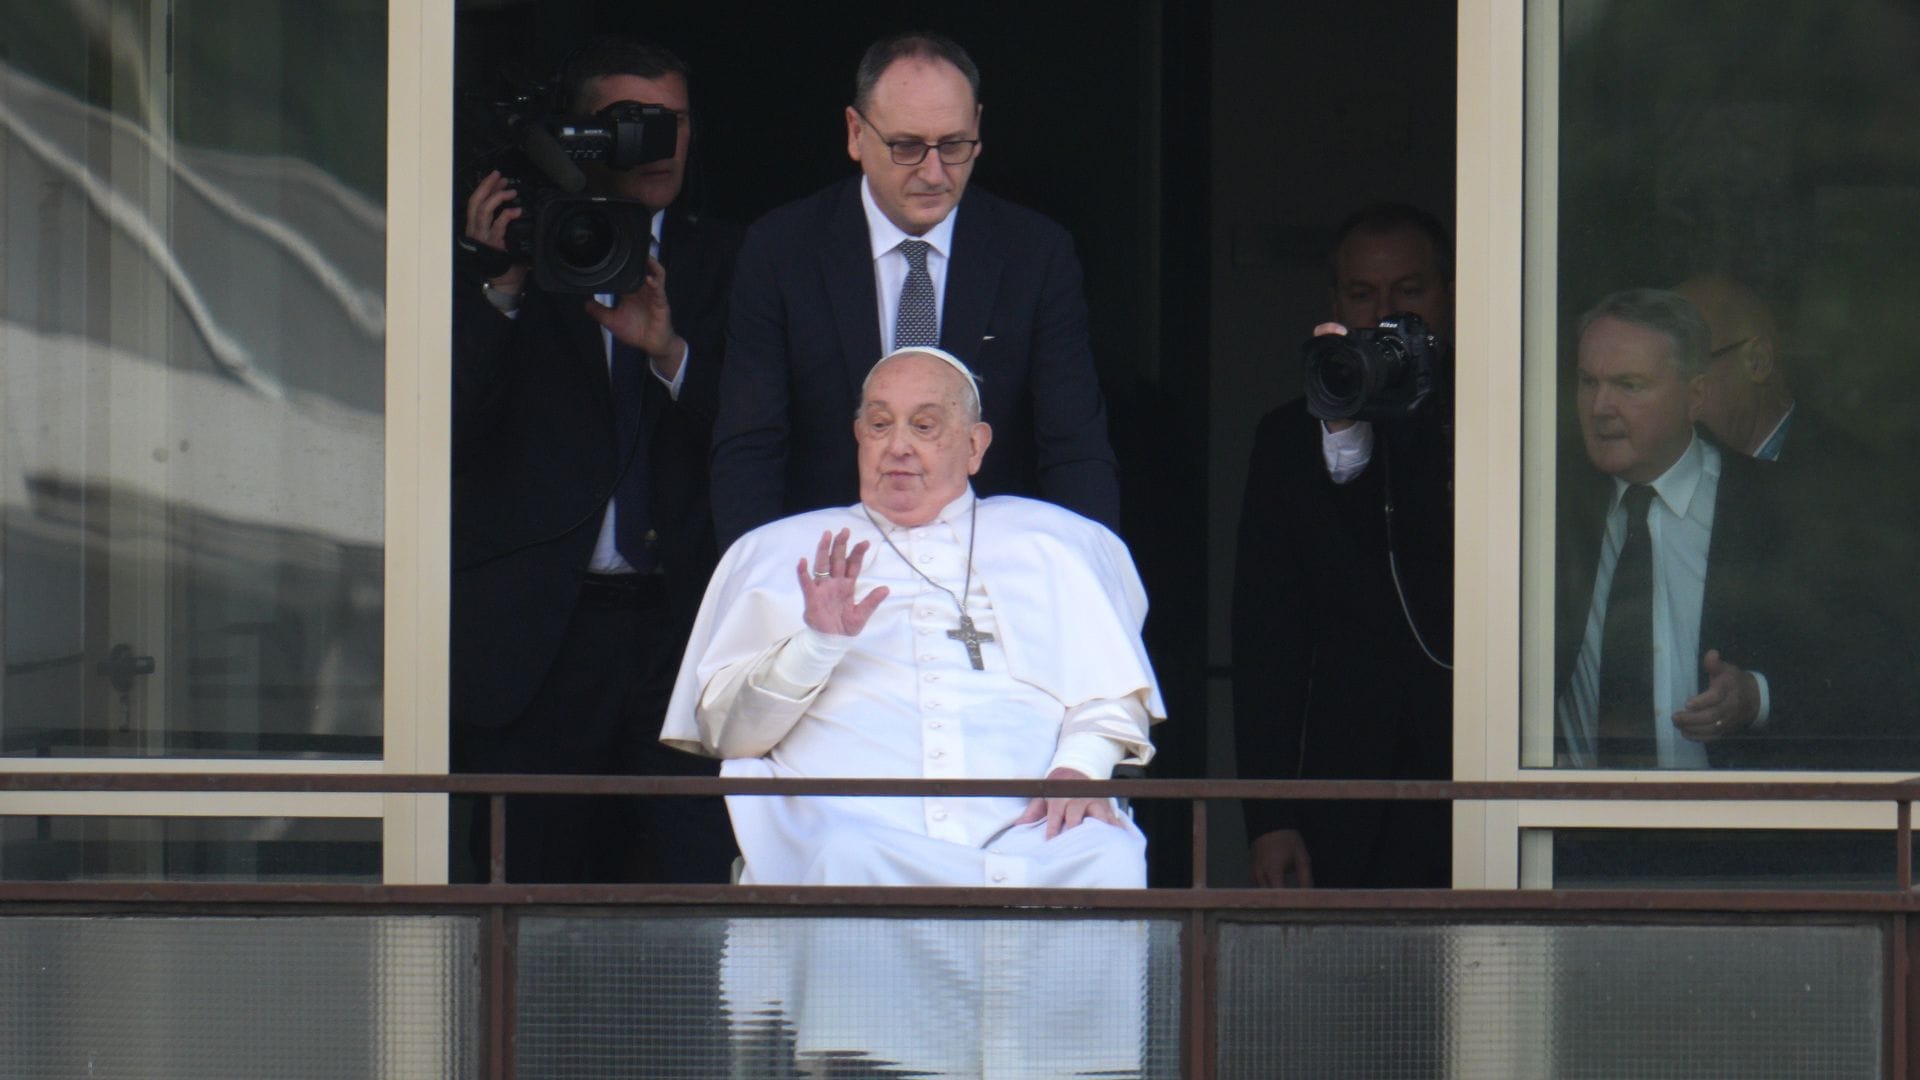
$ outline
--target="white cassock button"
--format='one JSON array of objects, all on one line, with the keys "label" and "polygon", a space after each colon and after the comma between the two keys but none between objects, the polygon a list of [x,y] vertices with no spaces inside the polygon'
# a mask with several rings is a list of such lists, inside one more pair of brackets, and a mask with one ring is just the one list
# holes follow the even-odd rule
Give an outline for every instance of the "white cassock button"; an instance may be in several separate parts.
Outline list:
[{"label": "white cassock button", "polygon": [[1002,872],[995,872],[992,876],[992,880],[997,883],[1002,883],[1006,881],[1007,877],[1006,873]]},{"label": "white cassock button", "polygon": [[[922,627],[917,631],[920,636],[927,636],[931,634],[931,628]],[[929,659],[928,657],[924,657],[921,659]]]},{"label": "white cassock button", "polygon": [[947,813],[943,810],[937,810],[931,816],[937,821],[943,821],[947,819]]},{"label": "white cassock button", "polygon": [[[937,658],[930,654],[920,656],[920,660],[924,662],[931,662]],[[928,676],[930,682],[934,677]]]},{"label": "white cassock button", "polygon": [[932,729],[940,729],[944,726],[942,721],[936,720],[929,721],[928,726]]},{"label": "white cassock button", "polygon": [[936,748],[929,753],[929,757],[936,759],[944,758],[944,750]]},{"label": "white cassock button", "polygon": [[924,554],[920,556],[918,561],[923,564],[930,563],[933,558],[930,554]]},{"label": "white cassock button", "polygon": [[[924,680],[930,683],[939,681],[939,676],[935,674],[928,674],[924,676]],[[930,657],[923,659],[931,659]]]}]

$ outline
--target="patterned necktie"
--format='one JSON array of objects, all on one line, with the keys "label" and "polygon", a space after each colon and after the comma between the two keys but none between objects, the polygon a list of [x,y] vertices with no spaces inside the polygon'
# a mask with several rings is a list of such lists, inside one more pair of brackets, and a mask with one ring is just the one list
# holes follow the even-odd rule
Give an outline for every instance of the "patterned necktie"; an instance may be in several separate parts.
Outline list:
[{"label": "patterned necktie", "polygon": [[1607,602],[1598,677],[1598,763],[1606,768],[1656,767],[1652,642],[1652,557],[1647,515],[1654,492],[1648,485],[1630,485],[1621,499],[1627,518],[1627,534],[1616,563]]},{"label": "patterned necktie", "polygon": [[615,547],[636,572],[649,573],[656,569],[655,536],[650,519],[650,473],[643,409],[648,358],[637,350],[616,340],[612,346],[610,378],[614,407],[617,463],[625,468],[614,491],[615,515]]},{"label": "patterned necktie", "polygon": [[931,245],[925,241],[908,239],[897,246],[908,262],[909,271],[900,295],[895,326],[893,349],[937,345],[939,338],[934,291],[927,263],[927,253]]}]

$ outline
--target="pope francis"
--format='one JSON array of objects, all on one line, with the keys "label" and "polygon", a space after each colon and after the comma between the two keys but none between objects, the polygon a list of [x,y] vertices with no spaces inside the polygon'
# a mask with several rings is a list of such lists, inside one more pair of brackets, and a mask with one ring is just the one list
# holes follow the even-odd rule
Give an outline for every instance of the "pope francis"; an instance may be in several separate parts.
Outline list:
[{"label": "pope francis", "polygon": [[[1152,753],[1147,728],[1165,712],[1139,637],[1147,603],[1125,546],[1101,525],[1049,504],[1009,496],[976,500],[969,485],[991,440],[973,377],[956,357],[924,347],[885,356],[868,374],[855,420],[862,502],[776,521],[741,538],[720,562],[693,630],[662,736],[668,744],[725,759],[722,775],[779,777],[1106,778],[1120,762],[1144,763]],[[1074,1075],[1137,1075],[1146,1045],[1147,926],[1137,920],[1046,920],[1014,915],[989,919],[736,918],[729,921],[720,980],[741,1068],[849,1069],[1016,1080]],[[1144,837],[1109,800],[1064,799],[729,796],[747,884],[1145,887]]]},{"label": "pope francis", "polygon": [[[1140,636],[1147,600],[1125,545],[1103,526],[1051,504],[1015,497],[974,498],[970,483],[991,441],[974,378],[960,360],[938,349],[913,347],[883,357],[867,376],[853,425],[860,471],[860,504],[795,515],[747,534],[730,549],[715,572],[693,631],[661,737],[672,746],[725,759],[722,775],[783,777],[1108,778],[1117,764],[1144,764],[1153,752],[1147,731],[1165,712]],[[1144,888],[1144,837],[1111,800],[1063,799],[734,796],[727,801],[745,864],[742,883]]]}]

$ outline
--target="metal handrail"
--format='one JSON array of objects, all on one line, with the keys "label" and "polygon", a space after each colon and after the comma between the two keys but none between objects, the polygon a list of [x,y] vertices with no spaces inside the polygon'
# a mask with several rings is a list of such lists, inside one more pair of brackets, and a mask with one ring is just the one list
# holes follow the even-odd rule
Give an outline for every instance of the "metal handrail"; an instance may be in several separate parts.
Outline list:
[{"label": "metal handrail", "polygon": [[1138,799],[1219,800],[1272,799],[1313,800],[1513,801],[1528,800],[1910,802],[1920,798],[1920,779],[1897,781],[1706,781],[1570,780],[1464,781],[1164,779],[1071,780],[1015,779],[932,780],[915,778],[777,778],[664,776],[473,774],[154,773],[148,772],[0,772],[0,792],[60,791],[227,792],[400,794],[747,795],[986,796],[1111,796]]},{"label": "metal handrail", "polygon": [[[453,885],[190,882],[0,882],[0,913],[70,912],[76,908],[172,914],[448,909],[474,911],[484,916],[487,1070],[496,1080],[512,1080],[516,973],[513,922],[521,910],[591,907],[671,908],[830,915],[846,911],[1018,911],[1022,917],[1143,915],[1184,916],[1181,1057],[1186,1076],[1213,1074],[1214,988],[1210,982],[1214,928],[1222,918],[1460,918],[1576,920],[1792,915],[1879,917],[1890,922],[1887,1044],[1889,1076],[1908,1074],[1913,968],[1910,922],[1920,911],[1913,884],[1911,810],[1920,782],[1550,780],[1501,781],[1105,780],[969,780],[442,774],[111,773],[81,772],[0,773],[0,792],[262,792],[488,796],[491,801],[491,883]],[[1122,890],[680,884],[517,885],[504,881],[506,796],[534,794],[598,795],[1114,796],[1189,801],[1193,808],[1193,886]],[[1601,800],[1893,802],[1897,808],[1896,875],[1886,890],[1288,890],[1210,887],[1205,880],[1208,803],[1232,799],[1485,801]]]}]

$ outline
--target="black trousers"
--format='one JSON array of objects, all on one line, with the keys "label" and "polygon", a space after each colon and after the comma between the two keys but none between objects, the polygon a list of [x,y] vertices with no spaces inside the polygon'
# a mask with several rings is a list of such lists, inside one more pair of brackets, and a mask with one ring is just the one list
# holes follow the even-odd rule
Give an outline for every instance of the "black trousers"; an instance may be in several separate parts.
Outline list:
[{"label": "black trousers", "polygon": [[[657,740],[685,643],[656,580],[619,585],[591,578],[581,592],[560,651],[527,709],[505,728],[482,728],[452,720],[451,766],[455,773],[661,775],[715,775],[718,763],[666,747]],[[520,883],[601,882],[726,882],[736,850],[721,798],[514,796],[506,801],[507,880]],[[455,881],[486,880],[488,828],[487,799],[456,799],[452,871]]]}]

